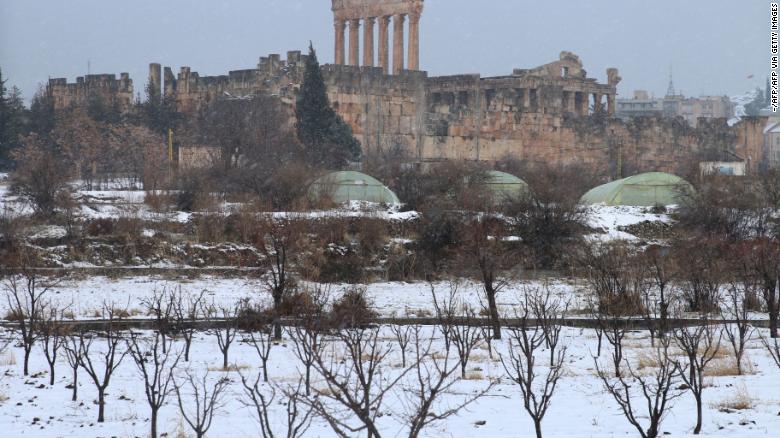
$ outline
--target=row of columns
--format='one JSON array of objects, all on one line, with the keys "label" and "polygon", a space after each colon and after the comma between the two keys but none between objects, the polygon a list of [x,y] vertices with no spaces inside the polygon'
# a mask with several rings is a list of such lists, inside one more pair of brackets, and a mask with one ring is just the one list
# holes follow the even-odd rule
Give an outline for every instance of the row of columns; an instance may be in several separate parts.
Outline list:
[{"label": "row of columns", "polygon": [[[564,92],[564,111],[586,116],[589,114],[590,104],[589,93],[585,92]],[[613,116],[615,112],[615,96],[611,94],[607,94],[606,108],[604,105],[604,94],[600,93],[591,93],[594,105],[594,113],[602,113],[605,109],[608,116]]]},{"label": "row of columns", "polygon": [[[347,20],[335,19],[335,64],[342,65],[347,63],[352,66],[360,66],[360,33],[361,21],[363,25],[363,40],[364,44],[362,65],[374,67],[375,51],[374,30],[377,19],[379,24],[378,59],[379,65],[385,73],[390,73],[389,38],[389,26],[392,17],[393,29],[393,49],[392,74],[399,74],[405,67],[405,56],[404,23],[407,18],[407,14],[398,14],[393,16],[371,17]],[[408,14],[409,24],[408,70],[419,70],[419,30],[420,14]],[[348,59],[345,59],[345,40],[347,24],[349,28],[349,46]]]}]

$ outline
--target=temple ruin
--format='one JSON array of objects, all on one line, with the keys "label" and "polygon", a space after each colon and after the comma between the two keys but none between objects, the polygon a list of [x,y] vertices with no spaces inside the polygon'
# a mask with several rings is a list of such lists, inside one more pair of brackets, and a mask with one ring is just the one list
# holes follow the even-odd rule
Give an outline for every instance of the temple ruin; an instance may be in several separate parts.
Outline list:
[{"label": "temple ruin", "polygon": [[[730,128],[716,119],[698,127],[697,133],[657,119],[634,125],[615,118],[617,87],[621,80],[618,70],[610,67],[606,72],[606,84],[589,77],[579,56],[566,50],[550,63],[530,69],[515,69],[505,76],[486,77],[476,74],[432,77],[420,70],[419,29],[424,0],[332,0],[335,29],[335,63],[321,66],[332,106],[350,126],[366,153],[401,149],[408,160],[419,162],[458,159],[493,161],[507,157],[551,164],[589,164],[616,177],[631,170],[659,170],[675,172],[677,166],[702,148],[710,147],[706,129],[728,130],[735,144],[724,145],[756,167],[762,159],[761,127],[745,124]],[[260,59],[255,67],[218,76],[202,76],[185,65],[175,76],[171,68],[150,64],[149,85],[175,102],[182,113],[192,114],[216,99],[264,94],[277,96],[285,103],[293,105],[304,76],[306,56],[299,51],[289,51],[285,59],[276,53]],[[130,107],[133,83],[124,73],[118,81],[112,75],[92,75],[69,85],[65,79],[52,79],[49,84],[57,108],[83,104],[90,90],[98,90]],[[345,31],[349,31],[348,55],[345,51]],[[388,47],[392,22],[393,51]],[[361,60],[361,25],[363,43]]]},{"label": "temple ruin", "polygon": [[[393,26],[392,73],[398,74],[406,68],[414,71],[419,70],[419,32],[420,20],[423,8],[423,0],[332,0],[332,8],[334,15],[335,37],[335,65],[360,66],[360,28],[363,27],[363,55],[362,66],[372,67],[379,66],[385,74],[391,72],[389,40],[390,22]],[[345,34],[348,26],[349,35],[348,61],[345,56]],[[375,27],[378,23],[378,50],[375,50]],[[404,39],[405,29],[404,22],[408,20],[408,39]],[[374,57],[378,51],[378,64]],[[404,49],[408,44],[408,54]]]}]

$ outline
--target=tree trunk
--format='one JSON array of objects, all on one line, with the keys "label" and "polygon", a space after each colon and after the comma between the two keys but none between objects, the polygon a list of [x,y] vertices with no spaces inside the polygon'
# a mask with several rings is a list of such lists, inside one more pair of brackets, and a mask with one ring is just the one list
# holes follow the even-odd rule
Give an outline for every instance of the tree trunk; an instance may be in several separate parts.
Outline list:
[{"label": "tree trunk", "polygon": [[269,381],[268,377],[267,362],[266,360],[263,360],[263,372],[264,382],[268,382]]},{"label": "tree trunk", "polygon": [[104,421],[104,408],[105,404],[104,395],[104,389],[100,388],[98,390],[98,400],[99,410],[97,423],[103,423]]},{"label": "tree trunk", "polygon": [[493,328],[493,339],[499,340],[502,338],[501,333],[501,329],[500,320],[497,308],[495,297],[495,292],[490,288],[486,288],[486,293],[488,301],[490,315]]},{"label": "tree trunk", "polygon": [[158,434],[157,433],[157,427],[158,413],[156,408],[152,407],[151,412],[151,416],[150,420],[151,424],[151,438],[157,438]]},{"label": "tree trunk", "polygon": [[184,358],[185,362],[189,362],[189,356],[192,338],[192,335],[186,336],[185,334],[185,341]]},{"label": "tree trunk", "polygon": [[29,373],[29,360],[31,353],[32,345],[30,344],[29,346],[27,345],[24,346],[24,356],[23,375],[28,377]]},{"label": "tree trunk", "polygon": [[78,366],[76,366],[73,370],[73,386],[72,397],[72,401],[77,401],[78,385]]},{"label": "tree trunk", "polygon": [[542,429],[541,420],[534,419],[534,423],[536,434],[536,438],[542,438]]},{"label": "tree trunk", "polygon": [[696,435],[700,434],[702,427],[702,398],[700,394],[695,396],[697,407],[697,423],[694,430],[694,435]]},{"label": "tree trunk", "polygon": [[228,369],[228,348],[226,347],[223,351],[223,369],[226,370]]},{"label": "tree trunk", "polygon": [[49,364],[50,368],[50,386],[53,386],[55,383],[55,363],[53,362]]},{"label": "tree trunk", "polygon": [[280,311],[282,298],[281,293],[275,293],[273,298],[274,298],[274,334],[274,341],[282,341],[282,329],[280,321]]},{"label": "tree trunk", "polygon": [[305,388],[307,397],[308,396],[310,396],[310,378],[311,364],[306,364],[305,386]]}]

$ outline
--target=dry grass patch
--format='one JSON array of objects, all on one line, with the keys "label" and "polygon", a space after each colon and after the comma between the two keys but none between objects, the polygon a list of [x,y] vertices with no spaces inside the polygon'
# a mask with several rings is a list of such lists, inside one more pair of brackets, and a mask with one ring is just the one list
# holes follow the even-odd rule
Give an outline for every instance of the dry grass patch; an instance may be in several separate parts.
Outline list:
[{"label": "dry grass patch", "polygon": [[235,364],[231,364],[227,367],[217,366],[212,366],[208,367],[208,371],[215,372],[237,372],[243,370],[251,369],[250,365],[242,364],[241,365]]},{"label": "dry grass patch", "polygon": [[755,408],[756,400],[749,393],[744,383],[742,383],[737,386],[736,392],[730,397],[721,401],[714,406],[721,411],[734,410],[747,410]]},{"label": "dry grass patch", "polygon": [[[717,377],[736,376],[740,375],[735,358],[733,357],[726,358],[713,360],[705,370],[704,375],[710,377]],[[743,374],[754,374],[755,371],[751,362],[748,357],[744,357],[742,362]]]},{"label": "dry grass patch", "polygon": [[13,352],[12,351],[8,351],[0,355],[0,366],[15,366],[17,363],[16,358]]},{"label": "dry grass patch", "polygon": [[637,370],[643,370],[651,368],[656,368],[660,367],[659,359],[658,356],[654,350],[641,350],[637,355]]},{"label": "dry grass patch", "polygon": [[465,380],[476,381],[486,380],[485,379],[485,377],[483,373],[478,371],[471,371],[467,373],[466,372]]}]

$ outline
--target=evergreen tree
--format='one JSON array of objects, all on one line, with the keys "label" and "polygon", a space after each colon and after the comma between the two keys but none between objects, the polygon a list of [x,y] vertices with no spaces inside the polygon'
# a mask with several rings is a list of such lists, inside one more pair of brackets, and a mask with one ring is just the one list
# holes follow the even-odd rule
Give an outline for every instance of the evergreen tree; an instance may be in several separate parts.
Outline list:
[{"label": "evergreen tree", "polygon": [[181,120],[181,115],[179,112],[174,98],[170,96],[162,96],[160,90],[154,88],[150,82],[146,87],[146,101],[142,103],[138,106],[139,118],[142,123],[151,130],[167,135],[168,129],[175,129]]},{"label": "evergreen tree", "polygon": [[25,108],[21,92],[17,87],[12,87],[10,95],[6,86],[6,81],[2,77],[2,72],[0,69],[0,168],[7,169],[11,163],[11,152],[20,146],[20,139],[24,132],[27,121],[27,109]]},{"label": "evergreen tree", "polygon": [[298,138],[306,148],[308,157],[312,164],[329,168],[334,170],[343,168],[351,161],[358,161],[361,157],[361,149],[360,144],[354,137],[348,124],[331,108],[321,70],[315,52],[310,43],[309,54],[307,59],[304,80],[296,103],[297,129]]},{"label": "evergreen tree", "polygon": [[55,124],[55,116],[54,103],[49,90],[45,87],[41,86],[38,91],[34,96],[30,108],[30,123],[29,130],[37,134],[41,137],[46,137],[53,131]]},{"label": "evergreen tree", "polygon": [[764,96],[765,100],[765,107],[769,107],[771,104],[771,90],[770,81],[769,77],[767,77],[766,82],[765,92]]},{"label": "evergreen tree", "polygon": [[749,103],[745,105],[745,115],[751,117],[758,116],[761,110],[765,108],[765,99],[764,92],[760,88],[756,88],[755,95],[754,99]]}]

